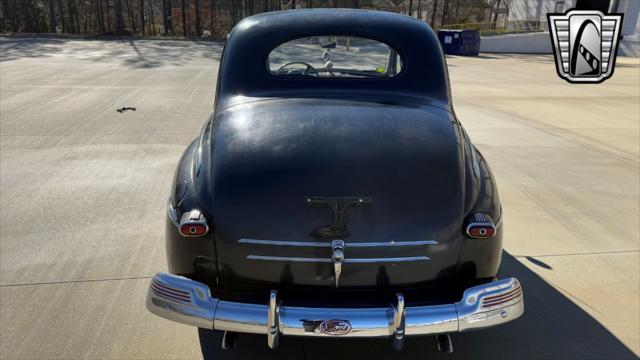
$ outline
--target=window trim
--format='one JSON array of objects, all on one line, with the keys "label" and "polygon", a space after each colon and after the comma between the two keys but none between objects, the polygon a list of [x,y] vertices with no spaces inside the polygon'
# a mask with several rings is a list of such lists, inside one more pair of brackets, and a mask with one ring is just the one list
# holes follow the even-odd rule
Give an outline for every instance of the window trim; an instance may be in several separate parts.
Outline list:
[{"label": "window trim", "polygon": [[[263,71],[272,78],[285,81],[293,81],[297,82],[309,80],[314,81],[388,81],[397,79],[403,75],[406,71],[407,64],[403,54],[396,45],[384,39],[359,33],[345,33],[339,34],[322,32],[324,33],[303,33],[286,37],[270,46],[264,55],[263,64]],[[339,77],[294,77],[280,76],[272,73],[269,69],[269,55],[278,47],[288,42],[298,39],[313,37],[321,37],[323,36],[332,36],[357,37],[368,40],[376,41],[385,45],[396,52],[402,64],[400,71],[393,76],[389,77]]]}]

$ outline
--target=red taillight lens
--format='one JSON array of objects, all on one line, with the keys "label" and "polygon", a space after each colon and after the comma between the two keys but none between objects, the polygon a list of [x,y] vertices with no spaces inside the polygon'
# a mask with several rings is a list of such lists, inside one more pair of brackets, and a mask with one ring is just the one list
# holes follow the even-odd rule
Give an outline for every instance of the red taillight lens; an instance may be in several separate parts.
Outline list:
[{"label": "red taillight lens", "polygon": [[467,224],[466,231],[467,235],[472,238],[488,238],[493,237],[496,233],[496,228],[491,217],[484,213],[474,213],[469,219]]},{"label": "red taillight lens", "polygon": [[484,226],[474,226],[469,228],[468,232],[470,236],[479,238],[482,237],[490,237],[494,235],[496,230],[492,227]]},{"label": "red taillight lens", "polygon": [[199,236],[204,235],[207,231],[207,227],[201,224],[185,224],[180,227],[180,231],[183,235],[188,236]]},{"label": "red taillight lens", "polygon": [[208,233],[209,229],[206,219],[199,210],[193,210],[184,213],[180,222],[179,230],[181,235],[187,237],[195,237],[202,236]]}]

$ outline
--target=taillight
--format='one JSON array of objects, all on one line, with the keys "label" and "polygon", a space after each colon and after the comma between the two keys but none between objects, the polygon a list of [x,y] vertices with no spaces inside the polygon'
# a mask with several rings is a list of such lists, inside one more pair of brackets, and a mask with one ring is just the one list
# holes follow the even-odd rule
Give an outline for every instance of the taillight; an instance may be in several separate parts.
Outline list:
[{"label": "taillight", "polygon": [[478,212],[471,215],[467,223],[466,232],[469,237],[474,238],[488,238],[493,237],[496,233],[496,228],[491,217],[484,213]]},{"label": "taillight", "polygon": [[185,212],[182,217],[179,226],[179,230],[181,235],[187,237],[197,237],[202,236],[208,233],[209,229],[206,219],[202,213],[198,210],[190,210],[192,211]]}]

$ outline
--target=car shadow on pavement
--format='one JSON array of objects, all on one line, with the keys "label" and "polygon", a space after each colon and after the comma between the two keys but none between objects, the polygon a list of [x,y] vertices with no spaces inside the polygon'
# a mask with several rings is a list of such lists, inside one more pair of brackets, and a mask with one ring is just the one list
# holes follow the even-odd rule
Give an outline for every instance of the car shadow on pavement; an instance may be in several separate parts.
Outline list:
[{"label": "car shadow on pavement", "polygon": [[404,349],[399,352],[393,350],[388,340],[332,339],[303,339],[291,337],[282,337],[279,349],[269,350],[266,345],[266,336],[245,334],[239,335],[236,349],[227,351],[221,349],[222,332],[200,331],[200,341],[204,359],[350,359],[445,359],[526,359],[557,358],[572,359],[637,359],[636,355],[601,324],[564,295],[522,264],[505,251],[499,277],[517,277],[523,285],[525,297],[525,314],[514,322],[491,329],[452,335],[454,354],[444,354],[437,351],[434,337],[407,337]]}]

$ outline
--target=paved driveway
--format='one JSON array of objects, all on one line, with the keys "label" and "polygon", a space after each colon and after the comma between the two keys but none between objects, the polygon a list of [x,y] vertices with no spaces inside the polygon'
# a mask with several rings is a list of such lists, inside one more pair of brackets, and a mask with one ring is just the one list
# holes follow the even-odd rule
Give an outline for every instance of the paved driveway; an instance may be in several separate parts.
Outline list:
[{"label": "paved driveway", "polygon": [[[3,38],[0,42],[0,358],[195,358],[201,357],[198,330],[151,316],[144,307],[147,284],[154,273],[166,269],[163,238],[165,204],[175,164],[187,144],[196,137],[212,106],[221,45],[207,42],[159,41],[90,41]],[[505,253],[501,275],[519,277],[525,286],[526,315],[516,322],[503,327],[454,336],[455,358],[635,358],[640,352],[640,210],[640,60],[619,58],[614,77],[601,85],[570,85],[557,77],[551,56],[485,55],[473,58],[448,57],[456,111],[473,139],[490,162],[499,184],[505,212]],[[441,358],[431,338],[410,339],[404,352],[393,353],[387,341],[343,341],[285,339],[278,351],[268,352],[264,336],[240,336],[238,351],[221,353],[217,335],[204,336],[205,350],[216,358],[390,359]],[[135,111],[116,112],[122,107],[136,107]]]}]

